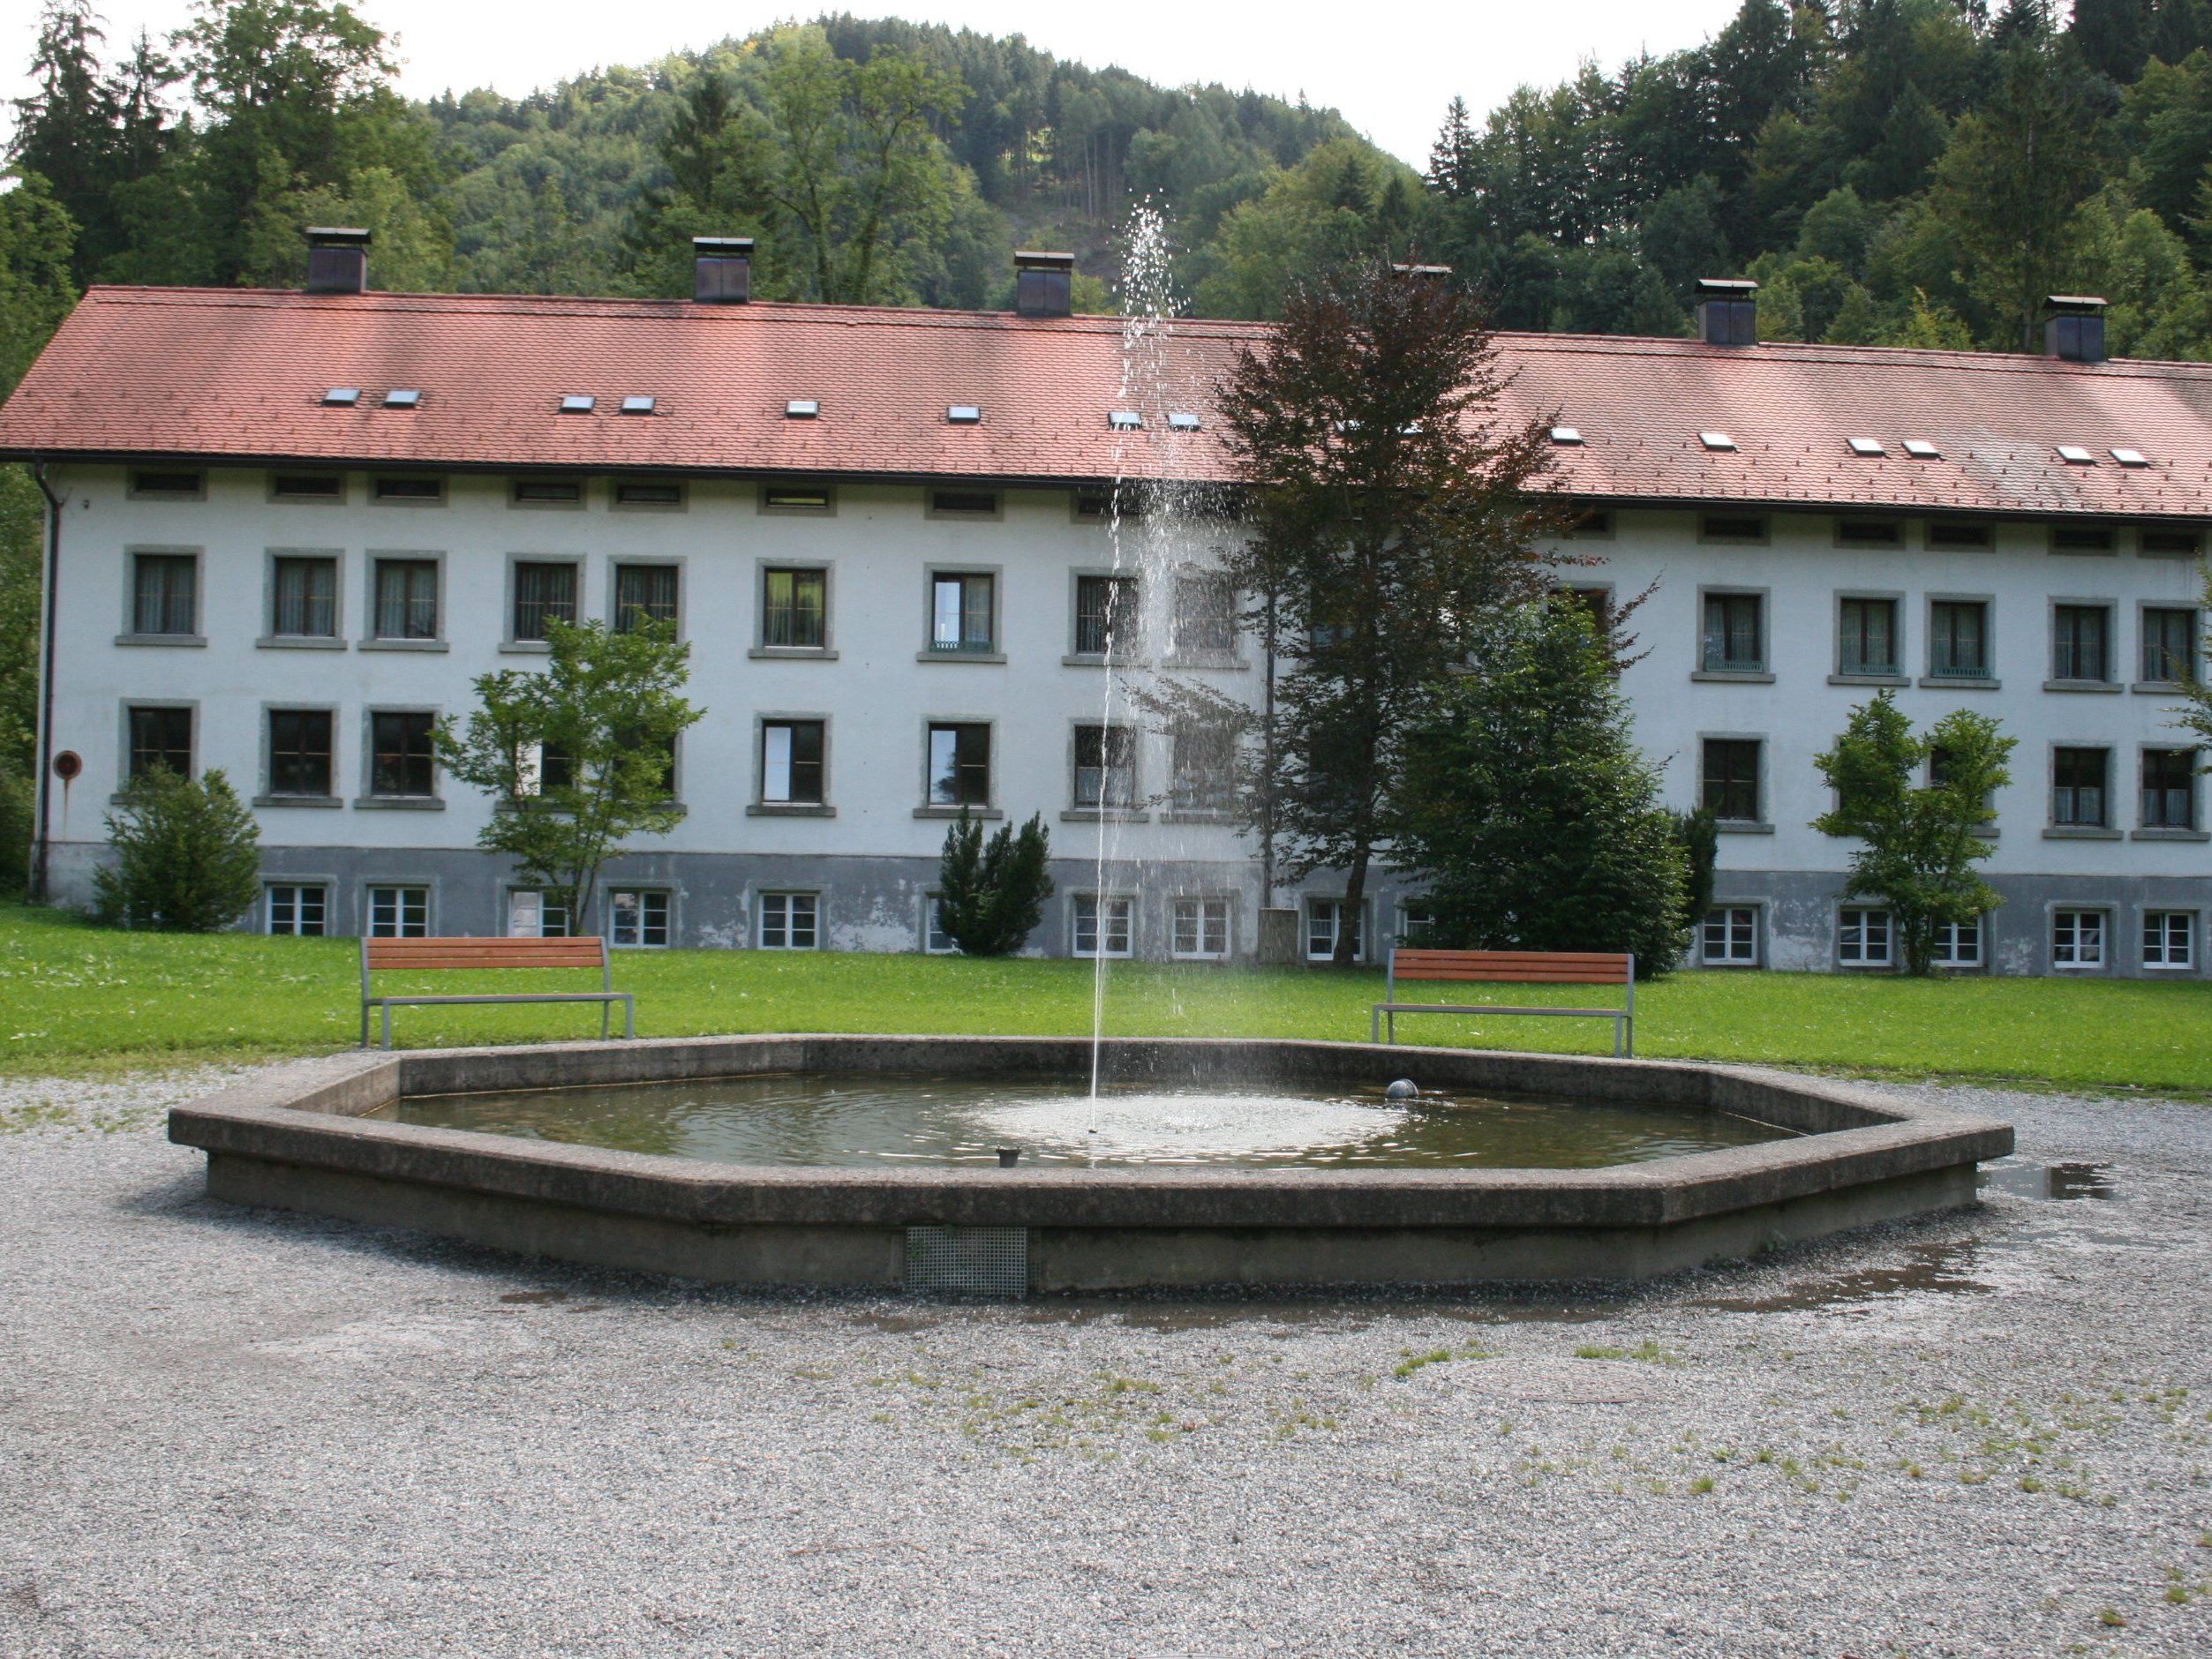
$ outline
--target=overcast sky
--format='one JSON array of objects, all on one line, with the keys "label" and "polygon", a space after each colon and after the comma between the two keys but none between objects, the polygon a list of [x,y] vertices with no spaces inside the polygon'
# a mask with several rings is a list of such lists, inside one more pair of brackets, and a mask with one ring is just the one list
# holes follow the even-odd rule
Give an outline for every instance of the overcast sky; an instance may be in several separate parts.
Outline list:
[{"label": "overcast sky", "polygon": [[[1645,47],[1657,54],[1695,43],[1726,24],[1738,0],[1567,0],[1567,4],[1381,0],[1349,4],[1288,0],[1261,6],[1229,0],[1082,0],[1054,5],[1034,0],[905,0],[874,6],[854,0],[845,7],[860,15],[895,15],[1003,35],[1020,31],[1039,49],[1098,68],[1113,64],[1166,86],[1212,81],[1335,107],[1381,146],[1419,166],[1450,97],[1462,94],[1479,115],[1524,81],[1546,85],[1570,74],[1584,56],[1611,68]],[[356,10],[399,39],[402,90],[418,96],[485,85],[517,95],[594,66],[639,62],[754,29],[801,8],[727,0],[543,0],[528,9],[507,0],[357,0]],[[144,26],[161,36],[190,16],[190,0],[109,0],[102,7],[112,50]],[[25,94],[31,30],[0,29],[8,98]],[[36,0],[0,0],[0,18],[30,19]]]}]

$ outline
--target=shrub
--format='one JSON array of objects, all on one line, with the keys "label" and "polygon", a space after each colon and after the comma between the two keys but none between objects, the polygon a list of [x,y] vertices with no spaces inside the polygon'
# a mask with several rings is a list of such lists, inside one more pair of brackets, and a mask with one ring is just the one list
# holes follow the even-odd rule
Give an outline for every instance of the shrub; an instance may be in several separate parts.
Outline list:
[{"label": "shrub", "polygon": [[963,809],[959,819],[948,830],[939,868],[938,926],[967,956],[1001,957],[1019,950],[1042,918],[1043,902],[1056,890],[1048,871],[1049,833],[1037,814],[1017,831],[1004,824],[986,842],[981,827]]},{"label": "shrub", "polygon": [[112,924],[179,932],[211,932],[229,925],[253,905],[260,895],[259,828],[220,769],[210,769],[198,781],[157,767],[126,784],[107,822],[113,862],[95,875],[95,914]]}]

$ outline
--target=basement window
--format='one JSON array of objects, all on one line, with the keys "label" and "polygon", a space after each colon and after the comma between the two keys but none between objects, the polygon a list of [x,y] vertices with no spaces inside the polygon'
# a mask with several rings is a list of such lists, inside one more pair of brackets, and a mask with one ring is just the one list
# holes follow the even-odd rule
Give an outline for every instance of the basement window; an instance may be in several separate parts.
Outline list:
[{"label": "basement window", "polygon": [[335,387],[327,390],[320,402],[327,406],[350,407],[357,405],[361,395],[360,388],[354,387]]},{"label": "basement window", "polygon": [[414,409],[419,406],[423,395],[418,388],[393,388],[387,391],[382,401],[384,407],[403,409]]},{"label": "basement window", "polygon": [[1930,522],[1926,529],[1926,544],[1931,550],[1987,550],[1994,545],[1994,528],[1986,522],[1936,521]]},{"label": "basement window", "polygon": [[681,509],[684,504],[684,486],[677,481],[662,479],[618,479],[613,485],[613,505],[619,508]]},{"label": "basement window", "polygon": [[1908,439],[1904,440],[1902,447],[1908,457],[1918,460],[1940,459],[1942,452],[1937,445],[1928,440],[1917,439]]},{"label": "basement window", "polygon": [[343,499],[343,476],[338,474],[275,473],[271,477],[270,490],[271,499],[283,501],[338,501]]},{"label": "basement window", "polygon": [[379,501],[428,503],[441,502],[444,498],[444,480],[435,477],[381,477],[374,479],[373,496]]},{"label": "basement window", "polygon": [[657,401],[653,395],[640,395],[623,396],[621,404],[621,413],[624,415],[652,415],[655,411]]},{"label": "basement window", "polygon": [[2147,456],[2139,450],[2128,447],[2114,447],[2110,452],[2114,461],[2125,468],[2136,469],[2147,468],[2150,464]]},{"label": "basement window", "polygon": [[561,414],[590,414],[595,409],[595,397],[591,394],[567,394],[561,399],[559,409]]},{"label": "basement window", "polygon": [[2171,556],[2174,555],[2196,556],[2203,551],[2203,538],[2201,532],[2187,529],[2148,528],[2139,531],[2141,552],[2148,555]]},{"label": "basement window", "polygon": [[952,405],[947,408],[946,417],[948,424],[979,424],[983,416],[980,406],[969,405]]},{"label": "basement window", "polygon": [[510,499],[515,506],[581,506],[583,497],[583,484],[582,478],[550,477],[519,477],[511,481]]},{"label": "basement window", "polygon": [[1864,458],[1877,458],[1884,456],[1886,453],[1885,447],[1879,440],[1870,438],[1854,438],[1847,439],[1848,447],[1854,454]]},{"label": "basement window", "polygon": [[832,510],[832,494],[829,486],[822,484],[764,484],[760,491],[760,507],[763,511],[794,513],[826,514]]},{"label": "basement window", "polygon": [[1577,428],[1565,425],[1555,425],[1550,429],[1549,436],[1553,444],[1562,447],[1578,447],[1584,445],[1584,439]]},{"label": "basement window", "polygon": [[1767,527],[1765,518],[1754,514],[1709,514],[1702,516],[1699,522],[1699,538],[1707,541],[1729,542],[1760,542],[1766,539]]},{"label": "basement window", "polygon": [[2092,451],[2085,447],[2073,445],[2061,445],[2057,447],[2057,454],[2065,464],[2087,466],[2095,464],[2095,458]]},{"label": "basement window", "polygon": [[1725,432],[1707,431],[1699,434],[1701,443],[1708,451],[1719,452],[1736,451],[1737,446],[1732,437]]},{"label": "basement window", "polygon": [[814,399],[794,399],[788,401],[786,407],[786,419],[816,419],[820,414],[820,401]]}]

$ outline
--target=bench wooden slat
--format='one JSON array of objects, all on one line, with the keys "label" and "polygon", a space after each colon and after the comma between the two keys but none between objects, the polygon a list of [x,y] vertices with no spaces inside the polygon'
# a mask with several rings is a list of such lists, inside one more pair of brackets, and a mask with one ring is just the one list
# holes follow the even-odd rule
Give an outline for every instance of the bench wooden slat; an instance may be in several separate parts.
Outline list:
[{"label": "bench wooden slat", "polygon": [[1407,980],[1486,983],[1509,982],[1579,984],[1626,984],[1629,974],[1629,959],[1625,953],[1477,951],[1428,950],[1399,950],[1393,956],[1394,976]]},{"label": "bench wooden slat", "polygon": [[[464,936],[362,939],[362,1044],[368,1045],[371,1010],[381,1010],[386,1048],[389,1048],[393,1007],[467,1003],[598,1002],[602,1009],[602,1038],[613,1004],[623,1007],[626,1037],[635,1035],[634,996],[612,989],[609,946],[604,937],[515,937]],[[515,970],[599,970],[603,988],[595,992],[539,992],[463,995],[379,995],[372,993],[372,974],[440,971],[503,971]]]}]

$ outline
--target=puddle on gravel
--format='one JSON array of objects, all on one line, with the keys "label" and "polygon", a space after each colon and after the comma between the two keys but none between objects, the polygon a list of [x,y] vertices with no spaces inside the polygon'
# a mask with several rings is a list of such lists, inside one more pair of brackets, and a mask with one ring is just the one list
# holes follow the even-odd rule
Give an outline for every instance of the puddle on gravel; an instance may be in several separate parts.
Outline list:
[{"label": "puddle on gravel", "polygon": [[1699,1298],[1688,1306],[1737,1312],[1772,1312],[1802,1310],[1868,1302],[1901,1294],[1923,1291],[1965,1295],[1989,1295],[1995,1287],[1970,1274],[1977,1248],[1972,1242],[1940,1242],[1907,1246],[1903,1252],[1908,1259],[1904,1265],[1855,1270],[1792,1283],[1780,1292],[1764,1296]]},{"label": "puddle on gravel", "polygon": [[2008,1159],[1984,1165],[1977,1179],[1982,1190],[1993,1190],[2015,1196],[2060,1201],[2083,1199],[2109,1200],[2117,1197],[2117,1185],[2110,1175],[2110,1166],[2100,1163],[2065,1162],[2047,1165]]}]

